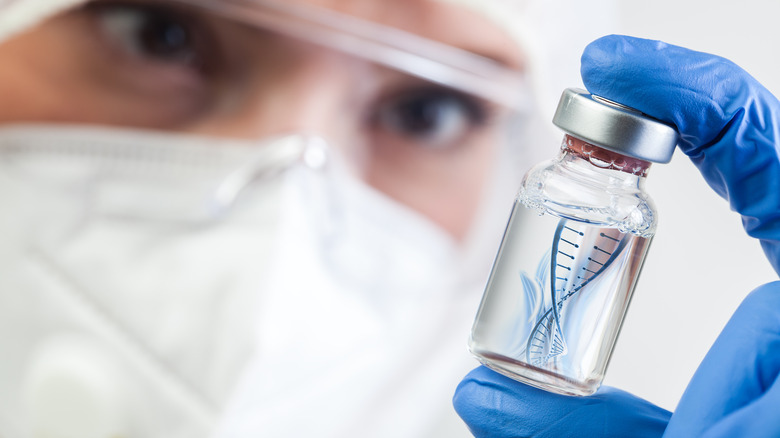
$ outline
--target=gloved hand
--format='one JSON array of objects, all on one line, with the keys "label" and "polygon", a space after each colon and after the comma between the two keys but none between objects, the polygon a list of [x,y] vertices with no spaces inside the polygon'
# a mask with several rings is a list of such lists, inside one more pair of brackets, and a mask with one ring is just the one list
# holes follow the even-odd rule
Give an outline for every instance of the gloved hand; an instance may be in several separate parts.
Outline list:
[{"label": "gloved hand", "polygon": [[776,272],[780,273],[780,101],[736,64],[723,58],[659,42],[620,36],[608,36],[591,43],[582,55],[581,72],[585,86],[592,93],[637,109],[651,116],[676,126],[682,137],[678,147],[693,161],[712,188],[730,202],[731,208],[742,215],[743,224],[748,234],[761,240],[762,247]]},{"label": "gloved hand", "polygon": [[[520,384],[481,367],[469,374],[459,386],[454,399],[455,408],[477,437],[708,437],[780,437],[780,378],[780,283],[771,283],[754,291],[736,312],[698,369],[668,425],[669,413],[627,393],[605,387],[592,396],[578,398],[554,395]],[[747,234],[760,239],[763,249],[776,271],[780,269],[780,102],[742,69],[725,59],[658,42],[610,35],[587,46],[582,59],[583,81],[590,92],[635,108],[647,114],[675,125],[681,135],[680,149],[693,160],[711,187],[730,202],[732,208],[741,214]]]},{"label": "gloved hand", "polygon": [[476,438],[560,438],[573,437],[652,438],[661,436],[669,420],[671,413],[631,394],[611,387],[602,387],[594,395],[586,397],[576,397],[553,394],[512,380],[481,365],[465,377],[456,390],[453,402],[455,408]]},{"label": "gloved hand", "polygon": [[458,386],[453,400],[455,408],[477,438],[525,437],[542,438],[586,437],[590,438],[613,437],[648,438],[652,437],[681,438],[703,437],[714,438],[767,438],[780,436],[780,281],[759,287],[744,300],[720,335],[696,372],[670,421],[670,413],[628,393],[605,386],[590,397],[571,397],[549,393],[514,381],[482,366],[474,370]]}]

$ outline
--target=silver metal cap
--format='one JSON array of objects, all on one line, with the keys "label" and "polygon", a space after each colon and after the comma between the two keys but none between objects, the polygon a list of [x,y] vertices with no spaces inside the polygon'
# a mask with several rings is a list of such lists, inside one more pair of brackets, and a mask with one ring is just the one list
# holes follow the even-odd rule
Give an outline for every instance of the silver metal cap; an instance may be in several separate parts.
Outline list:
[{"label": "silver metal cap", "polygon": [[584,90],[573,88],[567,88],[562,95],[552,122],[566,132],[587,142],[618,153],[643,160],[659,163],[668,163],[671,159],[678,140],[678,134],[675,128],[634,109],[591,94]]}]

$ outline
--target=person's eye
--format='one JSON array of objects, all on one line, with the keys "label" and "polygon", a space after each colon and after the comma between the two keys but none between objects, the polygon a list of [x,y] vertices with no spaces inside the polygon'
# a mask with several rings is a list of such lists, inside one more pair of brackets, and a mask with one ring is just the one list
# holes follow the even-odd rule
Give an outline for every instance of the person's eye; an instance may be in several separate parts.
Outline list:
[{"label": "person's eye", "polygon": [[194,18],[185,13],[163,6],[140,3],[105,1],[91,3],[88,7],[94,14],[99,29],[104,37],[113,45],[127,54],[144,61],[185,66],[189,68],[201,69],[205,62],[203,46],[203,29],[197,25]]},{"label": "person's eye", "polygon": [[384,99],[377,107],[372,120],[374,127],[384,132],[419,146],[434,148],[448,148],[454,146],[465,137],[485,124],[490,114],[486,104],[478,99],[443,87],[432,86],[424,88],[407,90]]}]

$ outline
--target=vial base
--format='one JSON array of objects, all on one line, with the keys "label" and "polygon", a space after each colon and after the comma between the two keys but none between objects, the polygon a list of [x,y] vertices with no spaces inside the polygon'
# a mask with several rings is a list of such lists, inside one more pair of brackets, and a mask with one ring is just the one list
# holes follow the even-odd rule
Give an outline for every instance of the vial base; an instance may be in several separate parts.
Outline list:
[{"label": "vial base", "polygon": [[600,386],[603,376],[596,376],[584,381],[576,381],[565,376],[548,371],[511,358],[489,352],[482,352],[472,349],[471,353],[485,366],[512,379],[534,387],[558,394],[576,396],[585,396],[593,394]]},{"label": "vial base", "polygon": [[573,395],[587,395],[593,393],[601,383],[651,239],[625,232],[613,227],[560,217],[548,212],[542,215],[517,201],[509,222],[473,327],[469,347],[472,353],[486,366],[512,378],[552,392]]}]

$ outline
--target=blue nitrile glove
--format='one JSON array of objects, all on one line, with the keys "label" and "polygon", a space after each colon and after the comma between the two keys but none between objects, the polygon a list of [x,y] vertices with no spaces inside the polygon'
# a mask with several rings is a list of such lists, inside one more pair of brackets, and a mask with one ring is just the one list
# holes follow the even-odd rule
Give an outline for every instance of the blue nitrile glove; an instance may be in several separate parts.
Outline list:
[{"label": "blue nitrile glove", "polygon": [[656,438],[661,436],[669,420],[671,413],[631,394],[611,387],[602,387],[593,396],[577,397],[554,394],[512,380],[485,367],[481,366],[467,375],[457,388],[453,401],[456,410],[476,438],[566,438],[571,437]]},{"label": "blue nitrile glove", "polygon": [[[745,300],[714,345],[693,378],[667,428],[668,413],[642,400],[613,388],[602,388],[594,396],[577,398],[550,394],[515,382],[483,368],[473,371],[459,386],[454,399],[456,409],[477,437],[640,437],[661,436],[666,427],[665,437],[780,437],[780,349],[780,283],[771,283],[758,289]],[[760,239],[765,252],[776,271],[780,272],[780,142],[780,102],[754,79],[728,60],[658,42],[610,35],[587,46],[582,59],[583,81],[590,92],[632,107],[676,126],[681,135],[680,149],[692,159],[710,185],[741,214],[747,233]]]},{"label": "blue nitrile glove", "polygon": [[477,438],[555,437],[559,438],[576,437],[599,438],[603,437],[728,438],[780,438],[780,281],[759,287],[744,300],[712,347],[695,374],[670,421],[668,412],[628,393],[605,386],[590,397],[569,397],[550,393],[513,381],[482,366],[474,370],[458,386],[453,400],[456,410]]},{"label": "blue nitrile glove", "polygon": [[742,215],[743,224],[748,234],[761,240],[762,247],[776,272],[780,272],[780,101],[736,64],[723,58],[655,41],[619,36],[608,36],[595,41],[586,48],[582,57],[581,72],[585,86],[592,93],[637,109],[651,116],[675,125],[681,136],[679,148],[691,158],[713,190],[729,201],[731,208]]}]

